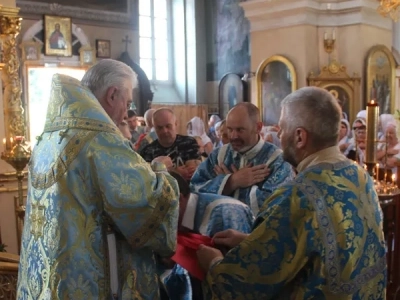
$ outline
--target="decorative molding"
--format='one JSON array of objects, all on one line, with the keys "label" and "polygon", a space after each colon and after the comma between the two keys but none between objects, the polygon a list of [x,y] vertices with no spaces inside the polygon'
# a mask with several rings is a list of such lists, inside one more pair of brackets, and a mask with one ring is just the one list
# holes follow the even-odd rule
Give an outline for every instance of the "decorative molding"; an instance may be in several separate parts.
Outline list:
[{"label": "decorative molding", "polygon": [[88,9],[70,6],[66,6],[55,3],[47,3],[32,1],[17,0],[17,5],[20,9],[20,12],[23,17],[26,15],[36,15],[40,16],[48,14],[53,15],[60,15],[77,19],[91,21],[96,21],[101,23],[101,26],[105,26],[105,23],[123,24],[126,25],[131,24],[131,25],[136,23],[134,18],[132,1],[127,1],[128,5],[128,11],[125,13],[104,11],[95,9]]},{"label": "decorative molding", "polygon": [[377,9],[379,2],[375,0],[346,0],[339,2],[326,3],[321,0],[275,0],[265,1],[255,0],[240,3],[245,12],[245,16],[250,20],[252,32],[301,25],[310,25],[322,27],[327,26],[341,26],[363,24],[385,29],[392,30],[392,19],[384,18],[378,14]]}]

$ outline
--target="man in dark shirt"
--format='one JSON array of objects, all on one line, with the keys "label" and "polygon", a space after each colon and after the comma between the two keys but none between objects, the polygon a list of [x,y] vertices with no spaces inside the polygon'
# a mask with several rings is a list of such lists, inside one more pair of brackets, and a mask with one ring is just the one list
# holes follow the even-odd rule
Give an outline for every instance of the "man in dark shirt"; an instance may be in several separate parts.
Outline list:
[{"label": "man in dark shirt", "polygon": [[195,169],[191,163],[189,167],[188,161],[196,160],[200,160],[199,149],[198,143],[193,137],[185,136],[177,134],[177,121],[173,111],[168,108],[160,108],[153,113],[153,125],[157,134],[158,138],[140,151],[140,155],[148,162],[152,161],[156,158],[167,165],[173,165],[171,170],[177,172],[186,179],[189,180],[192,176]]}]

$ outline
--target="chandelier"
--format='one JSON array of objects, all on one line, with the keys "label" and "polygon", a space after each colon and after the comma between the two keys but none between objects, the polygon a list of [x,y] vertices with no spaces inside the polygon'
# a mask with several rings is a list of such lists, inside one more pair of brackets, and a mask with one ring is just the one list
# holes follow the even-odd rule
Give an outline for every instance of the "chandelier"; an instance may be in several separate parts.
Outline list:
[{"label": "chandelier", "polygon": [[379,0],[380,4],[377,10],[382,16],[387,17],[389,16],[391,18],[396,22],[398,20],[400,11],[400,0]]}]

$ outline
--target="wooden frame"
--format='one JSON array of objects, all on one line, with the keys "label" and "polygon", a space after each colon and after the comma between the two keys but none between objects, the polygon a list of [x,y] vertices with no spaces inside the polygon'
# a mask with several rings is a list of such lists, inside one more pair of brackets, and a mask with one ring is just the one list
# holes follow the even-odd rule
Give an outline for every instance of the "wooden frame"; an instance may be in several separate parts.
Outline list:
[{"label": "wooden frame", "polygon": [[361,107],[357,106],[360,98],[360,78],[355,72],[351,78],[347,73],[346,67],[333,60],[328,66],[324,66],[318,76],[315,76],[312,71],[308,78],[309,85],[319,87],[330,91],[335,97],[341,106],[344,113],[344,117],[347,117],[350,122],[355,119],[357,113]]},{"label": "wooden frame", "polygon": [[80,57],[80,61],[81,65],[93,65],[96,61],[95,55],[95,51],[92,47],[88,46],[84,46],[79,49]]},{"label": "wooden frame", "polygon": [[67,17],[52,16],[44,15],[44,24],[45,40],[44,38],[45,46],[45,55],[54,56],[72,56],[72,27],[71,18]]},{"label": "wooden frame", "polygon": [[224,120],[229,110],[238,103],[246,101],[245,96],[246,94],[245,83],[241,80],[242,76],[238,74],[232,73],[226,73],[221,79],[219,85],[219,116]]},{"label": "wooden frame", "polygon": [[25,61],[37,61],[41,59],[41,54],[42,44],[38,42],[30,41],[26,42],[21,43],[19,47],[21,48],[22,52],[22,59]]},{"label": "wooden frame", "polygon": [[256,73],[257,95],[257,103],[261,113],[261,118],[265,126],[266,125],[274,125],[278,123],[281,109],[280,103],[286,96],[297,89],[297,75],[293,64],[286,57],[279,55],[275,55],[263,61],[259,66]]},{"label": "wooden frame", "polygon": [[110,40],[96,39],[96,57],[99,58],[110,58],[111,56],[111,44]]},{"label": "wooden frame", "polygon": [[383,45],[375,45],[368,52],[366,59],[365,69],[366,83],[365,97],[366,101],[375,100],[378,102],[380,110],[379,114],[387,113],[391,114],[395,112],[395,107],[396,87],[395,83],[396,77],[396,64],[393,55],[387,47]]}]

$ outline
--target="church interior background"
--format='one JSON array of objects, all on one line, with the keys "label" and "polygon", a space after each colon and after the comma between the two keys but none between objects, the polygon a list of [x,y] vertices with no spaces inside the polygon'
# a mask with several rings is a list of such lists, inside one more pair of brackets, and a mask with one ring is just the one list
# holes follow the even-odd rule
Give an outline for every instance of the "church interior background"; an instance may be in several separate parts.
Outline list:
[{"label": "church interior background", "polygon": [[[41,135],[52,74],[59,72],[81,78],[88,67],[100,59],[111,58],[128,62],[142,78],[140,96],[135,104],[141,115],[148,107],[173,106],[181,118],[180,131],[184,132],[186,121],[197,114],[207,121],[209,114],[219,114],[223,117],[231,106],[240,101],[250,101],[258,105],[262,112],[263,121],[268,124],[275,124],[280,100],[294,89],[310,85],[326,88],[336,96],[351,121],[372,97],[379,101],[381,111],[394,114],[400,106],[400,25],[378,8],[379,0],[313,0],[309,1],[287,0],[247,0],[130,0],[100,1],[44,0],[34,1],[0,0],[0,23],[2,86],[0,97],[0,142],[0,153],[7,150],[11,140],[23,135],[34,146],[36,136]],[[26,171],[18,171],[4,160],[0,160],[0,244],[4,244],[8,253],[18,254],[19,218],[26,193]],[[48,48],[45,42],[58,21],[64,27],[64,35],[70,34],[70,54]],[[45,18],[54,16],[52,23]]]}]

